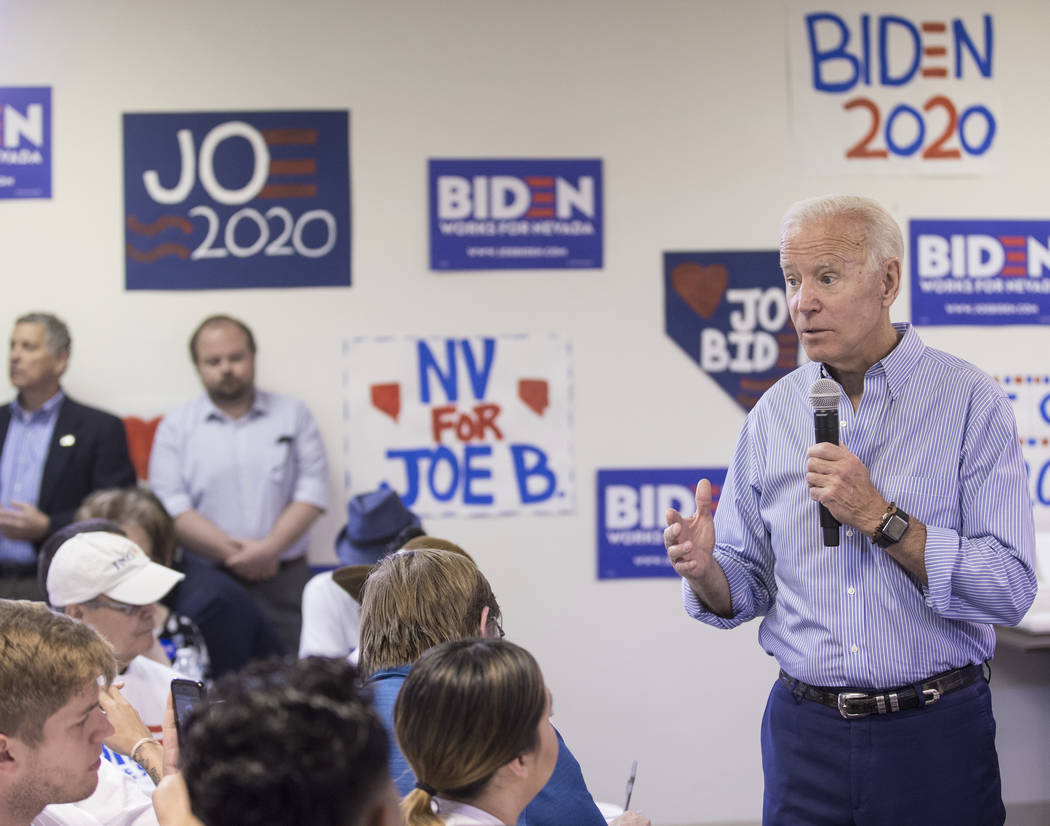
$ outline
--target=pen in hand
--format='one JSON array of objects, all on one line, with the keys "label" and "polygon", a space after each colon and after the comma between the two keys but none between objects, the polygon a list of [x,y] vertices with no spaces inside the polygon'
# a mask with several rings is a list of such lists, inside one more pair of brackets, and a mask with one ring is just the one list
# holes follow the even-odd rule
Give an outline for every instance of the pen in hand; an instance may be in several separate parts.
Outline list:
[{"label": "pen in hand", "polygon": [[638,762],[633,760],[631,771],[626,786],[626,800],[624,806],[624,811],[629,810],[631,798],[636,776]]}]

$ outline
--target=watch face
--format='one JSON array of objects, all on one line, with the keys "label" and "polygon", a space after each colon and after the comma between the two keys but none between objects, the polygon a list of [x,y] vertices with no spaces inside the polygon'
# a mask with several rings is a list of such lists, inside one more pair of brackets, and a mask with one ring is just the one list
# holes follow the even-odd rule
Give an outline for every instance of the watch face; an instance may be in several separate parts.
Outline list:
[{"label": "watch face", "polygon": [[889,518],[882,532],[887,537],[894,542],[899,541],[907,529],[909,523],[907,519],[902,517],[897,513],[893,513]]}]

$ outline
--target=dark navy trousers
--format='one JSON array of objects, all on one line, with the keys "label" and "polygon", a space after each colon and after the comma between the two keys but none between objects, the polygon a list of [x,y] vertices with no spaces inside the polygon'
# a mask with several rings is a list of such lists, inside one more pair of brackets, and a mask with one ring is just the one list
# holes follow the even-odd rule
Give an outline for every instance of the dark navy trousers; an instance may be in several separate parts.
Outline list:
[{"label": "dark navy trousers", "polygon": [[1001,826],[1005,821],[990,694],[986,680],[980,678],[968,687],[948,694],[924,708],[846,720],[835,709],[796,697],[790,689],[778,680],[770,693],[761,728],[764,783],[763,826]]}]

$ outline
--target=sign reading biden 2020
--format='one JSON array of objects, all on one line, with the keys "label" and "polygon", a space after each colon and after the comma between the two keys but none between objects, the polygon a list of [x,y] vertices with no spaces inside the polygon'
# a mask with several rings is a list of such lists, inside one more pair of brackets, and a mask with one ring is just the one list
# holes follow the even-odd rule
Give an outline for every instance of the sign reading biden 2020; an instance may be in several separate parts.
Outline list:
[{"label": "sign reading biden 2020", "polygon": [[695,497],[697,481],[706,477],[712,484],[712,511],[716,507],[726,475],[726,468],[674,469],[636,469],[598,470],[597,477],[598,578],[654,577],[677,577],[664,548],[663,531],[666,525],[664,515],[668,508],[674,508],[688,518],[696,512]]},{"label": "sign reading biden 2020", "polygon": [[937,3],[922,1],[874,8],[856,3],[814,7],[812,2],[793,3],[788,14],[792,111],[796,143],[808,169],[817,174],[860,172],[867,174],[938,174],[983,173],[990,170],[999,139],[996,18],[971,0]]},{"label": "sign reading biden 2020", "polygon": [[429,161],[429,199],[432,270],[583,268],[601,268],[603,259],[603,216],[602,161],[595,159],[553,160],[433,160]]},{"label": "sign reading biden 2020", "polygon": [[258,287],[345,286],[350,285],[350,229],[348,111],[326,111],[124,114],[124,137],[126,289],[167,290]]},{"label": "sign reading biden 2020", "polygon": [[51,198],[51,180],[52,147],[51,132],[51,87],[0,87],[0,198]]},{"label": "sign reading biden 2020", "polygon": [[911,220],[910,225],[911,297],[913,322],[919,325],[970,325],[1045,324],[1050,322],[1050,220]]},{"label": "sign reading biden 2020", "polygon": [[571,435],[569,344],[558,335],[506,336],[358,338],[345,342],[345,406],[347,445],[348,488],[357,493],[386,485],[399,492],[405,505],[422,517],[568,513],[574,510]]},{"label": "sign reading biden 2020", "polygon": [[724,391],[746,410],[750,410],[768,387],[799,365],[799,342],[789,315],[778,251],[710,251],[706,252],[669,252],[664,255],[665,316],[666,332]]}]

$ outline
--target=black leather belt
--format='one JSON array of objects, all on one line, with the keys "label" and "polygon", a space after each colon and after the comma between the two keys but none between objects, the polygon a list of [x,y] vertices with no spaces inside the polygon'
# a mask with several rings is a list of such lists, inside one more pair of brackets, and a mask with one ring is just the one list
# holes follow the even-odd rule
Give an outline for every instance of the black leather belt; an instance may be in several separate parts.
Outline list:
[{"label": "black leather belt", "polygon": [[845,719],[861,718],[873,714],[885,714],[929,705],[938,701],[942,696],[972,684],[983,672],[983,665],[971,665],[944,672],[915,685],[910,685],[895,689],[863,691],[812,686],[797,680],[781,669],[778,679],[797,696],[838,710]]}]

